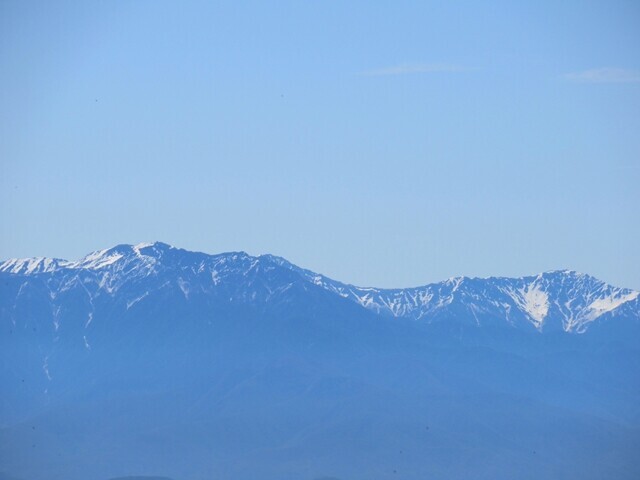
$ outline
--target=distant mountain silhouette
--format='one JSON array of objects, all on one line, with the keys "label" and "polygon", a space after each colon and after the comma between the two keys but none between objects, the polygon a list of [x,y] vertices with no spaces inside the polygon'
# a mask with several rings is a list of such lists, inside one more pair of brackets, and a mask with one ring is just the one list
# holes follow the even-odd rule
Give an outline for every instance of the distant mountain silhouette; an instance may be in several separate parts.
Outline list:
[{"label": "distant mountain silhouette", "polygon": [[[178,249],[160,242],[150,244],[122,245],[94,252],[77,261],[44,258],[14,259],[0,263],[0,272],[8,288],[7,293],[15,293],[27,283],[30,291],[45,281],[51,309],[59,309],[72,292],[84,295],[85,308],[110,298],[125,304],[127,310],[153,298],[154,294],[171,294],[193,303],[205,302],[223,309],[241,305],[263,309],[275,309],[290,301],[307,302],[311,308],[319,301],[349,302],[380,315],[430,322],[453,316],[467,318],[477,324],[507,323],[520,328],[534,328],[540,331],[560,330],[582,333],[593,324],[616,317],[640,318],[640,292],[611,286],[593,277],[570,270],[559,270],[521,278],[477,278],[459,277],[420,287],[397,289],[364,288],[343,283],[292,264],[283,258],[270,255],[255,257],[239,252],[210,255]],[[17,307],[10,303],[12,296],[4,298],[3,308]]]},{"label": "distant mountain silhouette", "polygon": [[78,261],[47,259],[8,260],[0,264],[0,454],[3,471],[24,480],[61,480],[112,479],[129,472],[157,472],[176,480],[260,480],[338,478],[352,480],[422,480],[427,478],[468,479],[613,478],[627,480],[640,478],[640,462],[635,452],[640,442],[640,311],[637,291],[610,286],[588,275],[562,270],[521,278],[458,278],[411,289],[362,288],[341,283],[268,255],[254,257],[241,252],[209,255],[156,244],[118,246],[93,253]]}]

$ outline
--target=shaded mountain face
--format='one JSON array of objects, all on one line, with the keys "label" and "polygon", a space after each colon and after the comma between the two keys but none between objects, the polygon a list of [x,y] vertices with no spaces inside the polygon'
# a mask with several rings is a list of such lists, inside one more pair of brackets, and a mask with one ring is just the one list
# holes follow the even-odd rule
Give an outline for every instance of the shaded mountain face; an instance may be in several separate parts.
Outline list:
[{"label": "shaded mountain face", "polygon": [[7,260],[0,265],[0,386],[0,463],[7,474],[27,480],[104,478],[159,475],[179,479],[404,478],[504,478],[638,478],[640,466],[633,453],[640,440],[640,308],[638,292],[610,286],[590,276],[570,271],[556,271],[525,278],[458,278],[411,289],[362,288],[338,282],[270,255],[253,257],[241,252],[209,255],[158,244],[122,245],[93,253],[76,262],[54,259]]}]

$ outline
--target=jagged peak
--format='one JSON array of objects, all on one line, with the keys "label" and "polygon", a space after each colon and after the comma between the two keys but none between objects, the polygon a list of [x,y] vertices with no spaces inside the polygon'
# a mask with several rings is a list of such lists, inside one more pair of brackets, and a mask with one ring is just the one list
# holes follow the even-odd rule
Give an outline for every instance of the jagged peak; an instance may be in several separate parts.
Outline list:
[{"label": "jagged peak", "polygon": [[558,269],[552,270],[542,272],[538,275],[543,278],[553,277],[572,278],[596,278],[587,274],[571,269]]},{"label": "jagged peak", "polygon": [[257,257],[260,259],[264,259],[273,262],[282,266],[286,266],[290,267],[295,265],[290,262],[286,259],[280,256],[275,255],[271,254],[262,254]]}]

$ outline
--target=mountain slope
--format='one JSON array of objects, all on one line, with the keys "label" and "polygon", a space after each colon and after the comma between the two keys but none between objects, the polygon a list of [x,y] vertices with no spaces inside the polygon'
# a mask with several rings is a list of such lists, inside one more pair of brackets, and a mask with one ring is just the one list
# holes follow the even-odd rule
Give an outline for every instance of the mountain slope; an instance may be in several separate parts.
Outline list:
[{"label": "mountain slope", "polygon": [[450,310],[466,314],[477,319],[479,315],[503,318],[512,323],[526,321],[541,330],[546,323],[558,324],[566,331],[583,333],[587,328],[589,323],[607,314],[616,314],[624,310],[625,316],[639,311],[638,291],[613,287],[593,277],[570,270],[546,272],[538,275],[520,278],[493,277],[484,279],[463,277],[453,278],[446,281],[414,288],[394,289],[364,288],[346,284],[298,267],[279,257],[269,256],[270,260],[298,272],[310,281],[376,312],[418,320],[432,318]]}]

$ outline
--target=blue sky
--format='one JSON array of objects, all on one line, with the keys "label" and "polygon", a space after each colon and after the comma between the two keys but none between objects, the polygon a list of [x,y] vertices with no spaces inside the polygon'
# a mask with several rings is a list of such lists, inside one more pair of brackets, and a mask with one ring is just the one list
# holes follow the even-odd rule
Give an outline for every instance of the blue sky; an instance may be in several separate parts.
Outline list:
[{"label": "blue sky", "polygon": [[7,1],[0,3],[0,209],[0,258],[43,255],[72,259],[113,244],[160,240],[185,248],[210,252],[237,250],[281,255],[300,265],[359,285],[412,286],[455,276],[522,275],[566,267],[586,272],[618,285],[640,289],[640,4],[634,1],[498,2],[181,2],[150,1],[54,2]]}]

